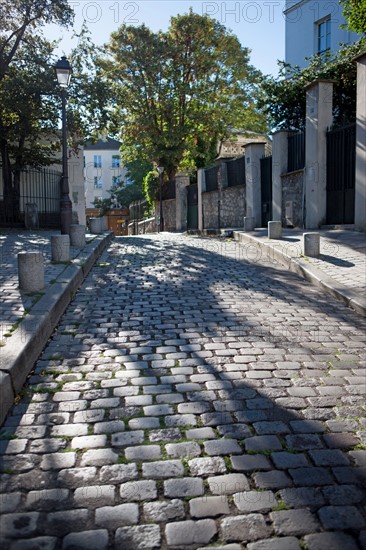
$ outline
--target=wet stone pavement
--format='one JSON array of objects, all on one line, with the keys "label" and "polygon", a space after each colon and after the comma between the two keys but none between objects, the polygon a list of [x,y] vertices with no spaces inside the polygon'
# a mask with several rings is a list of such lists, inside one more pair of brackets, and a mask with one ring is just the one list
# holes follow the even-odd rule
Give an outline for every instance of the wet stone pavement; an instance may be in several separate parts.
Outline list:
[{"label": "wet stone pavement", "polygon": [[259,550],[357,550],[366,548],[365,482],[366,478],[365,348],[365,319],[278,265],[249,263],[239,243],[163,234],[159,236],[116,238],[94,267],[67,310],[1,430],[1,549],[123,549],[127,550],[216,548]]}]

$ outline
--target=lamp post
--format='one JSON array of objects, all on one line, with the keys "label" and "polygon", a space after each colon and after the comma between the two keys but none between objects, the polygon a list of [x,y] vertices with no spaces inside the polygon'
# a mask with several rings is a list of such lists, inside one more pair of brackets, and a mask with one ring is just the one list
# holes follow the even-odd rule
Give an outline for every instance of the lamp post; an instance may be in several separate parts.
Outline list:
[{"label": "lamp post", "polygon": [[162,199],[162,189],[163,175],[164,167],[158,165],[157,169],[159,174],[159,232],[163,232],[163,218]]},{"label": "lamp post", "polygon": [[70,82],[72,71],[71,65],[64,55],[54,66],[58,82],[61,89],[62,109],[62,173],[61,196],[60,206],[61,222],[61,234],[70,234],[70,228],[72,221],[72,203],[69,196],[68,158],[67,157],[67,130],[66,107],[67,88],[68,88]]}]

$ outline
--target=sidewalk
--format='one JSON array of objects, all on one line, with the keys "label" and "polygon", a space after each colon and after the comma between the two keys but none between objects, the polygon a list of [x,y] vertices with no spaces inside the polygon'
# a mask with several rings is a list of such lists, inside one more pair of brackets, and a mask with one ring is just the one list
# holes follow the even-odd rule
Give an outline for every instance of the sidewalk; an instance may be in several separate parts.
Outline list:
[{"label": "sidewalk", "polygon": [[360,313],[366,316],[366,235],[360,232],[344,230],[317,230],[320,235],[320,256],[316,258],[304,257],[303,252],[303,234],[311,231],[284,229],[281,240],[269,239],[267,229],[262,228],[251,232],[233,231],[235,240],[247,246],[247,254],[249,259],[260,259],[260,257],[277,262],[302,276]]},{"label": "sidewalk", "polygon": [[[99,256],[110,241],[112,233],[98,235],[86,234],[86,247],[81,250],[74,247],[70,248],[71,261],[67,264],[63,263],[55,264],[51,262],[51,250],[50,237],[58,231],[34,231],[1,229],[0,238],[0,403],[0,422],[2,421],[17,394],[20,390],[34,362],[43,348],[75,292],[82,282]],[[39,251],[44,255],[45,285],[41,292],[27,293],[20,291],[18,283],[17,254],[22,251]]]}]

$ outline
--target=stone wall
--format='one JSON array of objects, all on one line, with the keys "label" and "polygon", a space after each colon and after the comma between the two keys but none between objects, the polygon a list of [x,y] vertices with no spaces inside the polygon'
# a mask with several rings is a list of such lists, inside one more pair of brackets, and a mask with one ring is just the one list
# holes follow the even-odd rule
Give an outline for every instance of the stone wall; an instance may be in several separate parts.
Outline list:
[{"label": "stone wall", "polygon": [[[282,223],[284,227],[292,226],[299,228],[303,228],[303,201],[304,179],[304,170],[298,170],[298,171],[285,174],[281,176],[282,184]],[[292,203],[292,219],[286,218],[286,203]]]},{"label": "stone wall", "polygon": [[[232,187],[223,188],[221,193],[220,216],[220,228],[238,228],[243,227],[245,212],[245,186],[243,185]],[[217,229],[219,224],[218,211],[218,205],[219,191],[204,192],[202,196],[203,202],[203,229]]]},{"label": "stone wall", "polygon": [[149,233],[157,233],[157,219],[154,217],[149,218],[139,221],[135,221],[128,224],[128,235],[144,234]]},{"label": "stone wall", "polygon": [[218,201],[219,193],[216,189],[215,191],[205,192],[202,195],[203,219],[203,229],[218,229]]},{"label": "stone wall", "polygon": [[221,211],[220,215],[222,228],[243,228],[245,212],[245,185],[239,185],[234,187],[228,187],[222,190]]}]

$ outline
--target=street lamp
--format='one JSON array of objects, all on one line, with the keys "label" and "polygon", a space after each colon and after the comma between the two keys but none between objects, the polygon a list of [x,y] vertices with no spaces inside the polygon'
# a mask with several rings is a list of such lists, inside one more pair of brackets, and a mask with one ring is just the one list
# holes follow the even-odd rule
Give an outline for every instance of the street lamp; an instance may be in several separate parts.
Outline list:
[{"label": "street lamp", "polygon": [[72,204],[69,195],[68,159],[67,144],[67,130],[66,107],[67,88],[68,88],[70,82],[72,71],[71,65],[64,55],[56,64],[54,68],[61,91],[62,105],[62,173],[61,196],[60,206],[61,222],[61,234],[70,234],[70,228],[72,221]]},{"label": "street lamp", "polygon": [[158,165],[157,169],[159,174],[159,211],[160,209],[159,218],[159,232],[163,232],[163,219],[162,198],[162,189],[163,175],[164,167]]}]

